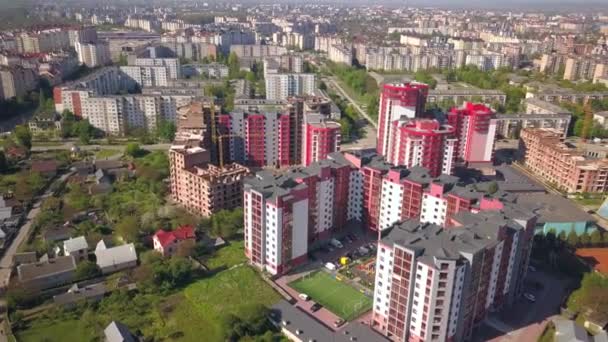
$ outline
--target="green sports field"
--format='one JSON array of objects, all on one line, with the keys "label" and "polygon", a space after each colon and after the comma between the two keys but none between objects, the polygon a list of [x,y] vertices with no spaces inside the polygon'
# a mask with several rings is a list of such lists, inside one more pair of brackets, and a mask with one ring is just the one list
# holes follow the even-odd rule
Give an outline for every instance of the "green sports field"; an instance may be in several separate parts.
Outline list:
[{"label": "green sports field", "polygon": [[307,294],[314,301],[319,303],[335,314],[346,320],[352,320],[371,309],[372,305],[372,299],[359,292],[358,290],[343,282],[335,279],[329,274],[323,271],[318,271],[309,275],[294,281],[289,284],[289,286],[301,293]]}]

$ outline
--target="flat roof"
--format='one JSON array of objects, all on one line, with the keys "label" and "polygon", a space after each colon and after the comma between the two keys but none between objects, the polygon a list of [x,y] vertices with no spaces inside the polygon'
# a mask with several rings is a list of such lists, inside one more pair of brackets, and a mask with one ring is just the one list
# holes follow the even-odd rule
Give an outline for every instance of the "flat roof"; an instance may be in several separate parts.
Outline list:
[{"label": "flat roof", "polygon": [[581,209],[574,203],[566,198],[554,194],[542,193],[529,193],[524,196],[518,196],[517,203],[529,208],[541,208],[536,211],[539,216],[539,223],[562,222],[594,222],[593,217]]},{"label": "flat roof", "polygon": [[287,330],[294,335],[298,336],[300,340],[305,341],[328,342],[350,342],[354,341],[369,342],[386,342],[390,341],[369,327],[358,322],[347,323],[344,327],[337,331],[333,331],[323,324],[312,317],[302,310],[292,305],[284,300],[282,300],[271,308],[272,320],[283,329]]}]

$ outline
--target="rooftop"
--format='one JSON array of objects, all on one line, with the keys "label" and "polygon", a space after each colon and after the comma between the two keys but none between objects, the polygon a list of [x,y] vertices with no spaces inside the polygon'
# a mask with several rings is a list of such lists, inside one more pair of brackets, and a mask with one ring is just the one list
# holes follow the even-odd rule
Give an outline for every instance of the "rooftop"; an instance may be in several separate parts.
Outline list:
[{"label": "rooftop", "polygon": [[349,323],[339,330],[334,332],[302,310],[290,304],[286,300],[282,300],[271,308],[271,312],[273,316],[271,319],[282,329],[288,330],[292,334],[304,341],[317,341],[350,342],[354,341],[369,342],[387,342],[388,340],[368,327],[358,322],[353,322]]},{"label": "rooftop", "polygon": [[543,193],[529,193],[524,196],[518,196],[517,203],[525,207],[538,207],[539,223],[560,222],[592,222],[594,221],[593,217],[582,210],[576,205],[569,200],[558,195]]},{"label": "rooftop", "polygon": [[76,263],[73,256],[62,256],[64,257],[59,257],[45,261],[35,263],[19,265],[17,268],[20,282],[25,282],[69,271],[74,271],[76,268]]},{"label": "rooftop", "polygon": [[101,268],[117,265],[130,262],[137,260],[137,254],[134,245],[132,243],[105,249],[96,249],[95,253],[97,260],[97,265]]},{"label": "rooftop", "polygon": [[63,242],[64,250],[65,253],[70,253],[81,250],[84,250],[88,249],[88,244],[84,236],[80,236],[75,238],[71,238]]}]

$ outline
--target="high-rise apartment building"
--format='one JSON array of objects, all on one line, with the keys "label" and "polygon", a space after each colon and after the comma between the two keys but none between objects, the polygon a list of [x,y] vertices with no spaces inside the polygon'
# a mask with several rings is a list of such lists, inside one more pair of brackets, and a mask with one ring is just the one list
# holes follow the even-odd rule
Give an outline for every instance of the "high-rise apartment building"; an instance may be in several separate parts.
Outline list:
[{"label": "high-rise apartment building", "polygon": [[167,72],[169,79],[177,79],[181,77],[181,68],[180,64],[179,59],[175,58],[135,58],[133,65],[137,66],[150,67],[166,67],[168,72]]},{"label": "high-rise apartment building", "polygon": [[388,145],[386,158],[387,162],[396,165],[402,165],[408,167],[421,166],[427,168],[432,176],[438,176],[441,174],[451,174],[455,163],[457,140],[455,136],[455,129],[448,125],[441,125],[437,120],[423,119],[406,119],[404,120],[393,121],[392,134]]},{"label": "high-rise apartment building", "polygon": [[389,152],[389,143],[393,138],[395,131],[394,121],[397,121],[403,118],[414,118],[422,115],[424,108],[428,91],[428,86],[420,83],[405,83],[403,84],[385,84],[382,89],[379,100],[377,146],[377,150],[380,155],[386,156]]},{"label": "high-rise apartment building", "polygon": [[394,341],[462,341],[472,338],[473,328],[480,324],[489,313],[513,302],[522,292],[524,278],[527,270],[536,221],[536,217],[532,212],[512,203],[507,203],[503,208],[476,213],[464,212],[454,216],[450,227],[410,220],[395,224],[382,238],[378,245],[372,327]]},{"label": "high-rise apartment building", "polygon": [[263,171],[245,180],[245,237],[247,254],[254,264],[274,274],[279,274],[304,261],[308,246],[318,240],[326,240],[343,227],[345,222],[353,221],[371,231],[385,231],[396,223],[406,220],[418,220],[422,222],[455,227],[454,218],[460,214],[502,209],[505,202],[512,202],[513,198],[500,191],[490,196],[471,185],[461,185],[457,177],[446,175],[432,177],[427,170],[421,167],[408,168],[390,165],[372,151],[354,151],[343,153],[332,153],[326,159],[313,163],[306,167],[294,167],[277,174]]},{"label": "high-rise apartment building", "polygon": [[283,100],[289,97],[294,96],[313,95],[316,89],[315,82],[316,78],[315,74],[297,73],[279,73],[275,74],[267,74],[265,80],[266,98],[270,100]]},{"label": "high-rise apartment building", "polygon": [[314,162],[321,160],[326,159],[329,154],[340,150],[339,149],[341,134],[341,127],[339,123],[333,121],[319,120],[315,120],[309,119],[305,125],[302,137],[302,165],[307,166]]},{"label": "high-rise apartment building", "polygon": [[466,103],[460,108],[452,108],[447,115],[447,120],[448,124],[455,128],[457,140],[457,157],[458,161],[467,165],[484,165],[492,162],[493,154],[493,149],[496,131],[496,125],[491,125],[490,122],[494,115],[491,109],[482,104]]},{"label": "high-rise apartment building", "polygon": [[120,66],[120,70],[130,78],[141,87],[165,87],[169,85],[170,76],[169,73],[169,69],[165,66]]},{"label": "high-rise apartment building", "polygon": [[35,70],[30,68],[26,68],[16,65],[11,67],[0,67],[0,99],[10,99],[16,97],[22,97],[29,91],[35,89],[38,83],[38,76]]},{"label": "high-rise apartment building", "polygon": [[175,140],[169,151],[171,198],[183,206],[190,212],[207,217],[221,210],[230,210],[242,206],[243,178],[250,173],[249,169],[236,163],[232,163],[222,166],[217,166],[210,163],[211,153],[206,147],[210,144],[208,124],[209,105],[198,102],[194,102],[179,109],[178,128]]},{"label": "high-rise apartment building", "polygon": [[75,47],[78,57],[80,63],[85,65],[90,68],[102,66],[109,64],[111,61],[109,46],[108,42],[86,43],[76,42]]}]

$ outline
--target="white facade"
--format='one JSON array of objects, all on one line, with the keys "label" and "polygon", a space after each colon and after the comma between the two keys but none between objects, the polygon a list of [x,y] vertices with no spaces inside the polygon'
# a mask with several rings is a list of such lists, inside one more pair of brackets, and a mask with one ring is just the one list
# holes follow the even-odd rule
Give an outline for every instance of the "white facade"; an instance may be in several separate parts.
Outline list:
[{"label": "white facade", "polygon": [[271,100],[284,100],[292,96],[313,95],[315,90],[315,81],[316,77],[315,74],[297,74],[268,74],[265,79],[266,99]]},{"label": "white facade", "polygon": [[387,229],[395,223],[401,221],[401,217],[403,197],[403,187],[400,183],[395,183],[387,179],[383,179],[382,184],[379,220],[379,229],[382,230]]},{"label": "white facade", "polygon": [[164,66],[121,66],[120,69],[123,72],[136,83],[141,87],[161,87],[168,86],[170,77],[169,72],[169,68]]},{"label": "white facade", "polygon": [[107,65],[111,62],[111,57],[110,53],[109,44],[105,42],[91,43],[87,43],[75,42],[75,49],[77,53],[79,62],[91,68],[96,67]]},{"label": "white facade", "polygon": [[181,74],[181,68],[180,64],[179,59],[175,58],[135,58],[135,66],[143,66],[150,67],[155,66],[166,67],[168,76],[171,79],[176,79],[180,78]]},{"label": "white facade", "polygon": [[435,197],[428,193],[424,193],[423,196],[420,219],[421,222],[437,224],[438,225],[442,225],[445,223],[447,210],[447,199],[439,197]]},{"label": "white facade", "polygon": [[347,219],[349,220],[355,220],[362,221],[363,191],[363,174],[359,171],[354,171],[350,173],[349,182],[349,193],[348,198]]}]

